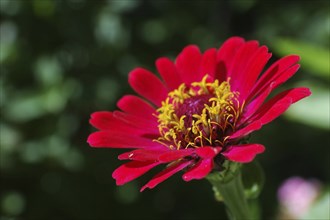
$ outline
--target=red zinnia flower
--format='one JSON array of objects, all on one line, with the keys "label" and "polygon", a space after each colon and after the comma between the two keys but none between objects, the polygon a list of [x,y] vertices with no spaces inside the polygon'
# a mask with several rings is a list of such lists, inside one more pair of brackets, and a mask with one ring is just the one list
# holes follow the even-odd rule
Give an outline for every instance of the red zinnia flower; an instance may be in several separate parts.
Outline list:
[{"label": "red zinnia flower", "polygon": [[196,45],[190,45],[184,48],[174,62],[165,57],[156,60],[156,67],[162,78],[162,81],[149,71],[138,67],[129,73],[129,82],[132,87],[142,98],[132,95],[127,95],[121,98],[117,104],[121,111],[107,112],[96,112],[91,115],[90,123],[95,127],[100,130],[91,134],[88,139],[88,143],[94,147],[131,148],[136,149],[119,155],[119,160],[132,160],[113,171],[113,177],[118,185],[124,184],[140,176],[156,166],[162,164],[168,164],[166,168],[151,179],[141,190],[154,187],[180,170],[184,170],[183,180],[187,181],[205,178],[213,169],[221,171],[221,166],[225,160],[243,163],[252,161],[256,155],[264,151],[264,146],[259,144],[249,144],[245,142],[247,135],[273,120],[283,113],[290,105],[311,94],[308,88],[295,88],[282,92],[265,102],[269,94],[293,75],[299,68],[298,62],[299,57],[295,55],[290,55],[279,60],[272,65],[259,77],[262,70],[271,56],[266,46],[259,46],[257,41],[246,41],[239,37],[231,37],[218,49],[212,48],[202,53]]}]

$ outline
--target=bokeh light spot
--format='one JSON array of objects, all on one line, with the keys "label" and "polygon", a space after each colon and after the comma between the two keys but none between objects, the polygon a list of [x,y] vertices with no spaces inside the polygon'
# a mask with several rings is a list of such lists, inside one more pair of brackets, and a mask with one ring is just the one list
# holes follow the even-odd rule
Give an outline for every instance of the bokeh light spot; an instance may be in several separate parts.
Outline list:
[{"label": "bokeh light spot", "polygon": [[3,197],[1,203],[1,207],[4,213],[11,216],[15,216],[19,215],[24,211],[25,207],[25,200],[21,194],[17,192],[10,192]]},{"label": "bokeh light spot", "polygon": [[120,187],[116,188],[115,192],[115,196],[119,202],[127,204],[132,203],[136,201],[139,195],[139,190],[135,182],[134,181],[129,183],[128,183]]}]

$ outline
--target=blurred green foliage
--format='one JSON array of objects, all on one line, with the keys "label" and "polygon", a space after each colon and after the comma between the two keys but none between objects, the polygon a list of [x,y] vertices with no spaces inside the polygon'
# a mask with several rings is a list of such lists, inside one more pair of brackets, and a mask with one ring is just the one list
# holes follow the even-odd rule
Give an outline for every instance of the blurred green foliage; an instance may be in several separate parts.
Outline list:
[{"label": "blurred green foliage", "polygon": [[267,151],[258,157],[265,171],[266,181],[261,197],[263,219],[273,219],[276,215],[276,189],[285,178],[295,175],[317,178],[325,185],[329,184],[329,59],[329,2],[325,0],[305,1],[217,0],[193,1],[111,0],[0,0],[0,105],[1,109],[0,136],[1,146],[0,219],[161,219],[225,219],[225,211],[222,205],[214,201],[211,188],[207,181],[194,181],[186,183],[177,175],[156,188],[141,194],[137,191],[158,169],[122,187],[117,187],[110,174],[120,163],[115,156],[122,151],[110,149],[91,149],[86,142],[86,138],[93,130],[88,123],[90,113],[100,110],[113,110],[118,99],[124,94],[132,92],[127,83],[127,73],[139,65],[154,71],[154,60],[161,56],[175,57],[186,44],[197,44],[204,50],[210,47],[219,47],[226,38],[237,35],[250,39],[256,39],[269,46],[274,55],[273,61],[284,55],[296,53],[302,57],[300,71],[286,86],[311,86],[313,95],[300,103],[284,116],[253,135],[252,140],[266,145]]},{"label": "blurred green foliage", "polygon": [[[275,52],[277,50],[279,54],[284,56],[289,53],[293,53],[301,55],[301,61],[304,67],[308,69],[309,71],[324,77],[325,80],[329,80],[330,69],[329,64],[329,49],[321,46],[315,45],[311,43],[302,42],[292,39],[284,39],[278,38],[274,43]],[[326,26],[330,27],[330,23]]]},{"label": "blurred green foliage", "polygon": [[327,219],[330,215],[329,205],[330,203],[330,195],[329,191],[327,191],[319,198],[318,198],[316,202],[312,207],[301,219],[316,219],[314,220],[321,219]]}]

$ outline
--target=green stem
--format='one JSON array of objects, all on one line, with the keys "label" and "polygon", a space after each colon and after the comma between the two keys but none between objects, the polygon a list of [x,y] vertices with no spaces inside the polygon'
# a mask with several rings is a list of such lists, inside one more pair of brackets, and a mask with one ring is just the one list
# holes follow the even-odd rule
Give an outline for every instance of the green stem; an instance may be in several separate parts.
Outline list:
[{"label": "green stem", "polygon": [[208,176],[208,180],[210,181],[213,186],[215,191],[221,195],[222,199],[226,206],[228,215],[230,220],[244,220],[251,219],[250,212],[246,198],[244,192],[241,175],[240,172],[228,181],[224,181],[219,175],[215,173]]}]

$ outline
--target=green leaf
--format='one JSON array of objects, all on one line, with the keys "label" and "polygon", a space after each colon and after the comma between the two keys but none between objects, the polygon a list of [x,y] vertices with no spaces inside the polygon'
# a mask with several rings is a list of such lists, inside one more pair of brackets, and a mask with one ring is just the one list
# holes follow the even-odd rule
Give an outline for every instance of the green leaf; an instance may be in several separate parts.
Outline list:
[{"label": "green leaf", "polygon": [[311,96],[301,101],[296,103],[289,108],[285,113],[286,117],[291,120],[296,121],[312,126],[328,130],[330,129],[330,97],[329,89],[320,85],[315,82],[301,82],[294,87],[304,86],[310,88],[312,92]]},{"label": "green leaf", "polygon": [[296,54],[301,57],[301,61],[302,67],[308,69],[311,73],[319,76],[329,80],[330,69],[329,66],[329,48],[323,47],[307,42],[300,41],[296,39],[284,38],[277,38],[272,42],[273,46],[273,49],[278,55],[283,56],[290,54]]},{"label": "green leaf", "polygon": [[327,191],[317,200],[304,216],[301,218],[299,219],[316,219],[314,220],[321,219],[329,219],[330,213],[329,209],[330,199],[330,192],[328,191]]}]

